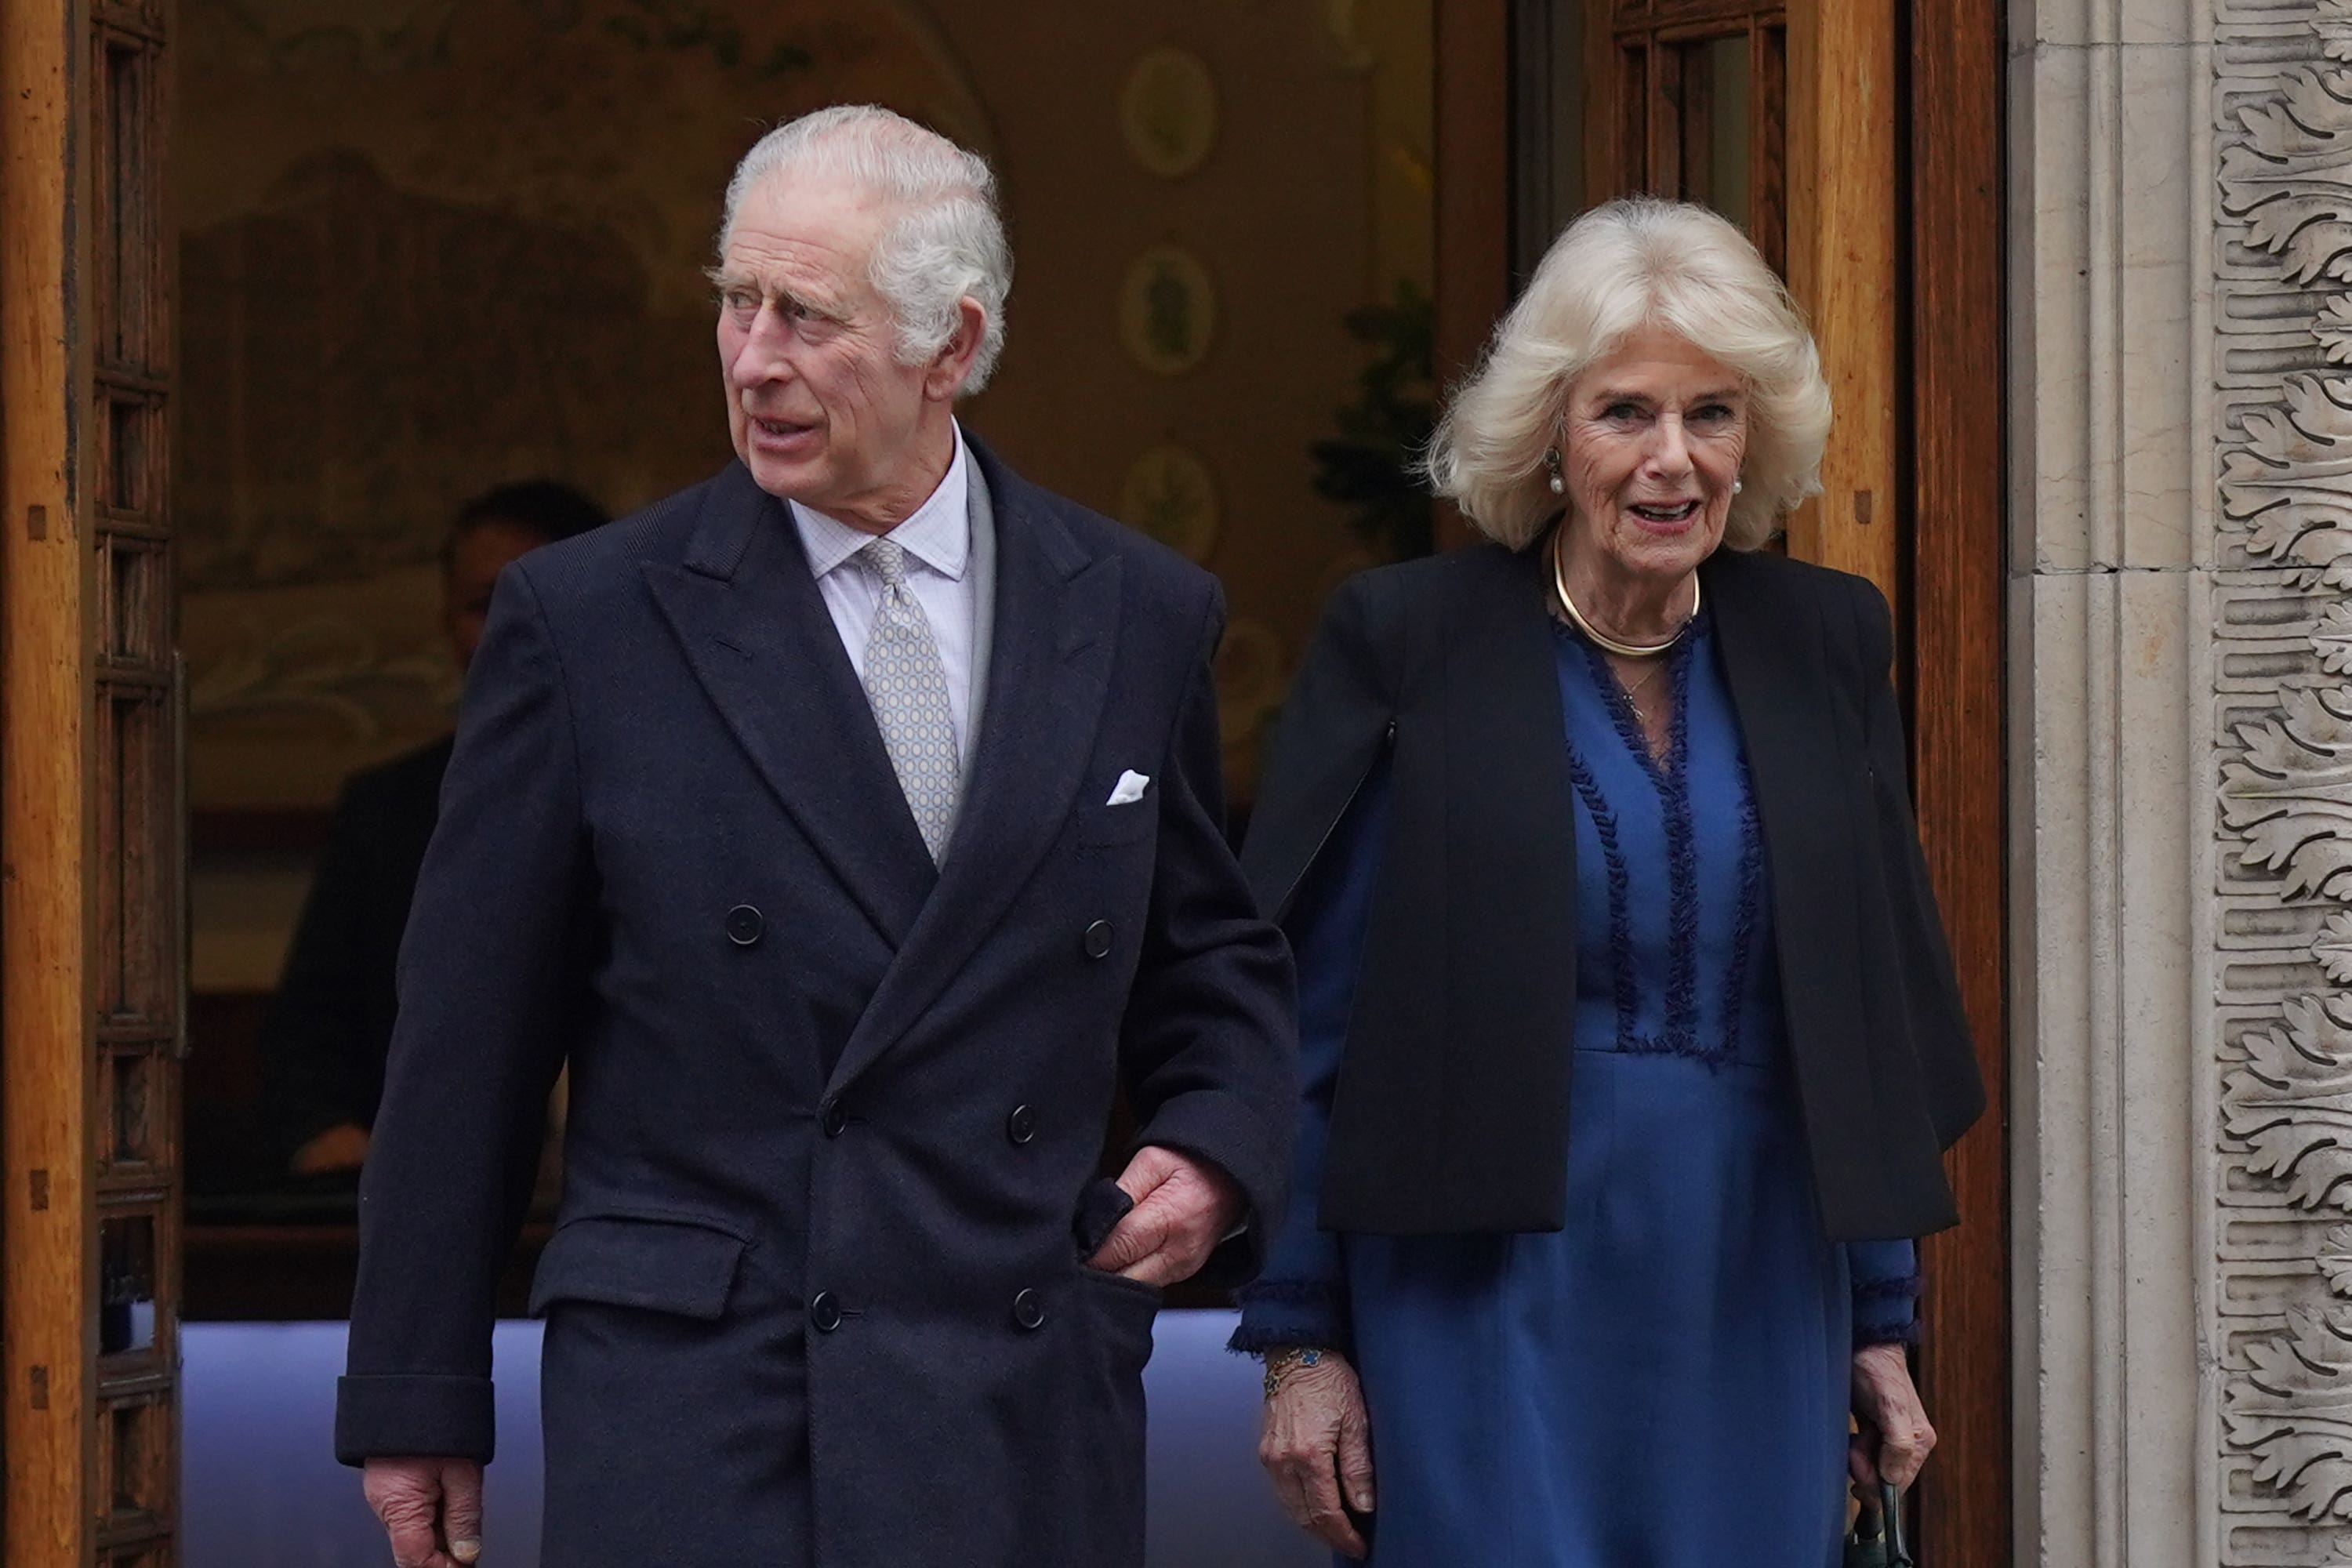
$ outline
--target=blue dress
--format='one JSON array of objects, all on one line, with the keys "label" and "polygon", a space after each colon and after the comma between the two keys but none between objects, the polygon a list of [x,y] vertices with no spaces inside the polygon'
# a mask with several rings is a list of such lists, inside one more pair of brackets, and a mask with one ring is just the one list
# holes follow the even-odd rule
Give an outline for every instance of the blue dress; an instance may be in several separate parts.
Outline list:
[{"label": "blue dress", "polygon": [[1304,1106],[1291,1215],[1263,1279],[1245,1292],[1236,1349],[1330,1343],[1352,1355],[1371,1415],[1375,1493],[1371,1563],[1386,1568],[1822,1568],[1838,1561],[1853,1345],[1909,1337],[1916,1279],[1911,1241],[1839,1245],[1822,1232],[1787,1056],[1763,847],[1735,716],[1704,617],[1655,679],[1675,682],[1674,731],[1661,766],[1600,652],[1563,628],[1554,637],[1576,820],[1578,952],[1566,1227],[1561,1233],[1401,1237],[1326,1234],[1315,1226],[1329,1114],[1388,816],[1385,776],[1370,779],[1307,882],[1289,926],[1299,959]]}]

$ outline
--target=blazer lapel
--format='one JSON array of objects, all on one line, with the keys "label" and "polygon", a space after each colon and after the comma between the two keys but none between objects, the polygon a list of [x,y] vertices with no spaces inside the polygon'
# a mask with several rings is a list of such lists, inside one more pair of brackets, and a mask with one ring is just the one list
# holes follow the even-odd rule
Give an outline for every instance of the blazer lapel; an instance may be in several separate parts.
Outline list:
[{"label": "blazer lapel", "polygon": [[1015,478],[968,436],[979,481],[985,483],[994,510],[997,552],[995,609],[984,713],[971,784],[934,890],[843,1053],[833,1078],[837,1089],[895,1042],[957,975],[1028,880],[1062,830],[1093,746],[1118,640],[1121,563],[1117,556],[1090,557],[1053,514],[1051,498]]},{"label": "blazer lapel", "polygon": [[646,562],[642,569],[691,667],[740,746],[841,883],[892,945],[902,945],[931,890],[936,873],[889,763],[865,693],[808,566],[797,531],[782,504],[761,490],[739,462],[721,473],[708,493],[683,564]]}]

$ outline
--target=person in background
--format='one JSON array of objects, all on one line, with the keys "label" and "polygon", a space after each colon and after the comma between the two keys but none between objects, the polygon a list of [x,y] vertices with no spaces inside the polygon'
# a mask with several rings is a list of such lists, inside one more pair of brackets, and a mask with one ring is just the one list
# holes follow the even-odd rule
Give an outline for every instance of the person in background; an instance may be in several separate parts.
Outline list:
[{"label": "person in background", "polygon": [[1939,1154],[1983,1106],[1974,1054],[1910,811],[1886,603],[1868,582],[1761,549],[1816,479],[1832,412],[1814,345],[1776,278],[1732,225],[1700,207],[1643,199],[1597,207],[1559,237],[1436,432],[1428,469],[1489,542],[1357,576],[1336,594],[1275,738],[1244,860],[1263,909],[1292,936],[1299,967],[1303,1121],[1284,1237],[1245,1301],[1235,1345],[1266,1358],[1261,1456],[1290,1515],[1341,1553],[1388,1568],[1831,1567],[1838,1559],[1845,1481],[1908,1483],[1934,1439],[1906,1362],[1916,1282],[1913,1238],[1956,1219]]},{"label": "person in background", "polygon": [[[446,737],[354,775],[345,784],[260,1039],[268,1115],[290,1173],[307,1176],[357,1170],[366,1155],[394,1026],[395,962],[454,742]],[[503,567],[535,548],[580,534],[608,521],[594,502],[565,484],[543,479],[503,484],[467,501],[456,515],[442,549],[444,626],[460,673],[467,668],[480,641],[495,581]]]}]

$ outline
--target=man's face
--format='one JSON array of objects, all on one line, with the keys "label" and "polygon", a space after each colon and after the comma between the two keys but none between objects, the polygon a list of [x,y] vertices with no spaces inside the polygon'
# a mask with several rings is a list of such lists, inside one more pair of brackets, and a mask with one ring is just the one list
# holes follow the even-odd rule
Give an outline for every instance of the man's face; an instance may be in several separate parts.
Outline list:
[{"label": "man's face", "polygon": [[480,643],[496,579],[504,566],[547,542],[545,535],[523,525],[493,517],[467,528],[454,540],[445,584],[445,625],[461,673],[468,667]]},{"label": "man's face", "polygon": [[940,478],[946,402],[935,396],[938,363],[901,364],[891,310],[868,279],[868,258],[890,211],[883,203],[849,184],[785,172],[748,194],[739,211],[717,274],[720,299],[717,331],[734,448],[762,489],[860,527],[887,531],[922,501]]}]

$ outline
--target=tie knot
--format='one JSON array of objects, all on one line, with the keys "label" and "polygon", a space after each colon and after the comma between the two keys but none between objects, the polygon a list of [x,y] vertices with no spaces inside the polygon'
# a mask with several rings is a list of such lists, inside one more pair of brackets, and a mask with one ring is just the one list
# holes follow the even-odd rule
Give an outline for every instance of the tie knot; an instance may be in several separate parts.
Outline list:
[{"label": "tie knot", "polygon": [[904,546],[887,539],[877,539],[864,547],[860,552],[879,577],[886,588],[901,586],[906,579],[907,551]]}]

